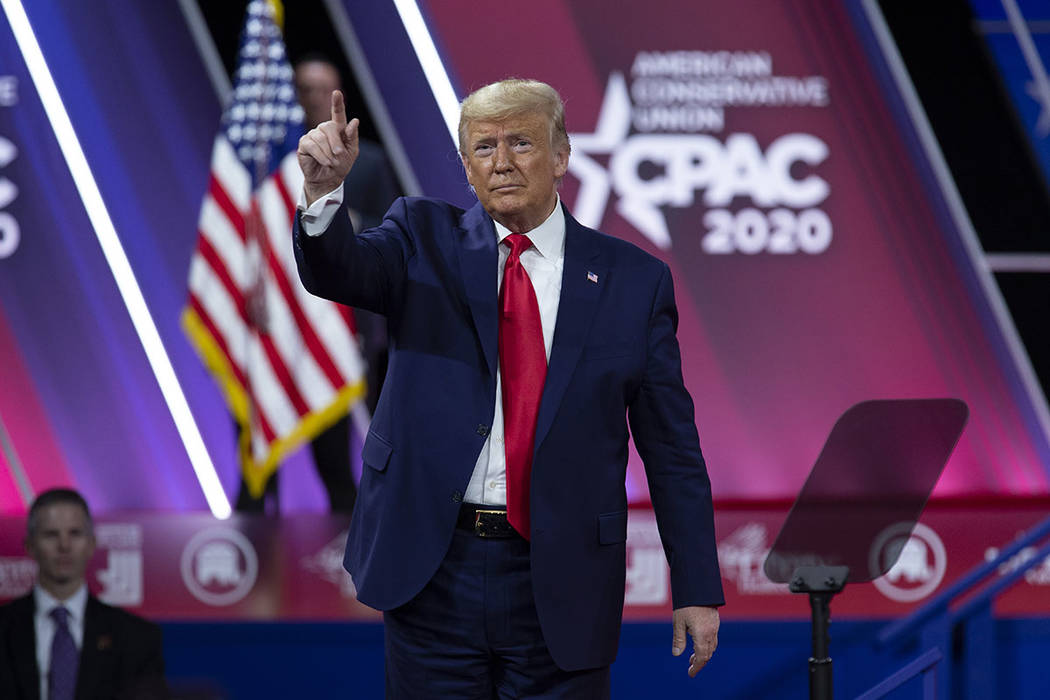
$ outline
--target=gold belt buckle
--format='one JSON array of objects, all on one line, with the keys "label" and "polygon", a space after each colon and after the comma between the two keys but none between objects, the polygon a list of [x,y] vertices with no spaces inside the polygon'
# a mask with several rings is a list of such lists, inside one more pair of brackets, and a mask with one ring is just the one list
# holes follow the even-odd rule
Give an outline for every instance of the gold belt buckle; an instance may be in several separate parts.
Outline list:
[{"label": "gold belt buckle", "polygon": [[481,524],[481,515],[502,515],[506,512],[502,510],[491,510],[479,509],[475,511],[475,522],[474,526],[475,534],[480,537],[489,537],[482,529]]}]

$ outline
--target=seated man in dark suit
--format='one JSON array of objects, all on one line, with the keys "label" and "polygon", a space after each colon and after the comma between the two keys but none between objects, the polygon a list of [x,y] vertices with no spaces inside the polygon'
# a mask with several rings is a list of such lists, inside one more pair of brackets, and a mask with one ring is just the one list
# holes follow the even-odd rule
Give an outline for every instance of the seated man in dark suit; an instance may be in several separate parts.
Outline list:
[{"label": "seated man in dark suit", "polygon": [[37,582],[29,594],[0,607],[0,698],[7,700],[74,700],[121,698],[149,700],[168,697],[164,678],[160,628],[123,610],[106,605],[89,593],[84,575],[95,548],[93,524],[87,504],[77,491],[54,488],[39,495],[29,510],[25,548],[38,565]]}]

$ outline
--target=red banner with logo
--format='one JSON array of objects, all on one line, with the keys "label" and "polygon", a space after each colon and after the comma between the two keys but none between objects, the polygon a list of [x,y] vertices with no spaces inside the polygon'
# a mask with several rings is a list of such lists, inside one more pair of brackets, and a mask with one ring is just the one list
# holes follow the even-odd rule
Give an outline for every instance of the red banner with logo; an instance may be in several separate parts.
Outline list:
[{"label": "red banner with logo", "polygon": [[[341,566],[348,525],[344,518],[307,515],[277,519],[239,516],[223,522],[206,515],[131,515],[100,518],[96,525],[97,550],[88,568],[88,586],[104,600],[154,619],[295,620],[379,621],[379,614],[356,601],[352,580]],[[848,585],[833,603],[836,617],[887,617],[904,615],[931,598],[1044,518],[1050,508],[1045,504],[971,508],[940,505],[928,509],[909,540],[902,544],[889,527],[882,543],[903,551],[897,565],[875,583]],[[746,509],[722,508],[716,515],[718,550],[727,602],[722,614],[725,619],[809,618],[808,599],[766,579],[761,566],[788,511],[781,508]],[[651,509],[632,509],[628,527],[625,618],[629,620],[666,620],[670,614],[669,572]],[[17,518],[0,518],[0,602],[26,593],[32,585],[36,565],[22,551],[24,520]],[[1029,569],[1020,581],[999,598],[995,610],[1002,615],[1050,616],[1050,557]],[[1004,572],[1032,557],[1030,548],[1003,567]]]}]

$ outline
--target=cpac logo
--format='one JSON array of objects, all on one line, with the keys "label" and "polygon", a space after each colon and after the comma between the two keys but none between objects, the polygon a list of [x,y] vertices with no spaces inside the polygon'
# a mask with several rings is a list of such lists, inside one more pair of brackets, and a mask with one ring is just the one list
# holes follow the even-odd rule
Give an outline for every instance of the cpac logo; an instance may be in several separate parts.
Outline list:
[{"label": "cpac logo", "polygon": [[318,574],[326,580],[338,586],[342,595],[348,598],[356,598],[356,588],[349,573],[343,568],[343,557],[349,530],[344,530],[315,554],[303,558],[300,563],[305,570]]},{"label": "cpac logo", "polygon": [[200,601],[210,606],[227,606],[238,602],[248,595],[256,583],[258,572],[258,559],[254,546],[242,533],[227,527],[212,527],[196,533],[184,547],[180,562],[180,569],[184,583],[189,591]]},{"label": "cpac logo", "polygon": [[[947,565],[946,551],[942,541],[935,531],[921,523],[902,522],[891,525],[881,532],[872,544],[869,554],[869,565],[873,572],[886,571],[884,575],[873,580],[875,587],[884,595],[894,601],[908,603],[920,600],[936,590],[944,577]],[[886,564],[894,562],[887,572]]]},{"label": "cpac logo", "polygon": [[740,527],[726,538],[718,542],[717,550],[719,562],[724,578],[736,582],[739,594],[790,594],[787,585],[773,582],[765,574],[764,563],[769,552],[768,531],[765,523],[751,522]]},{"label": "cpac logo", "polygon": [[[694,203],[697,192],[703,191],[703,204],[712,207],[725,207],[736,197],[747,197],[760,207],[786,206],[796,208],[812,207],[827,198],[830,190],[828,183],[810,171],[828,157],[828,145],[813,135],[798,133],[785,134],[772,142],[764,153],[753,135],[745,133],[730,134],[724,142],[705,134],[631,134],[631,102],[623,74],[611,73],[595,130],[592,134],[570,133],[573,152],[568,169],[581,183],[573,211],[582,224],[594,228],[600,227],[611,191],[618,195],[617,211],[660,249],[669,249],[672,241],[660,206],[687,207]],[[642,177],[643,164],[658,172],[651,177]],[[609,156],[607,170],[593,156]]]},{"label": "cpac logo", "polygon": [[95,529],[96,541],[99,549],[107,549],[106,568],[96,571],[96,577],[103,587],[98,596],[101,600],[112,605],[127,606],[139,606],[143,604],[144,588],[144,569],[142,548],[143,534],[141,523],[99,523]]},{"label": "cpac logo", "polygon": [[669,597],[669,572],[658,532],[654,515],[650,512],[645,514],[632,514],[628,521],[628,535],[626,545],[627,565],[625,587],[625,605],[665,605]]}]

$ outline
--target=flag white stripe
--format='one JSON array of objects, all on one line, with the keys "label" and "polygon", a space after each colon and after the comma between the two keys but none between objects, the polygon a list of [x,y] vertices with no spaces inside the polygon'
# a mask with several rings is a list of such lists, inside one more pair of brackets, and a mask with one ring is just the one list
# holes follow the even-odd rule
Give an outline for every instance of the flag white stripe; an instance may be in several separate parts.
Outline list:
[{"label": "flag white stripe", "polygon": [[291,249],[290,227],[284,202],[275,183],[268,179],[259,190],[260,211],[269,240],[284,270],[296,300],[332,362],[345,380],[350,381],[363,374],[363,366],[357,344],[337,305],[308,293],[300,282]]},{"label": "flag white stripe", "polygon": [[252,430],[251,435],[250,446],[253,458],[257,463],[262,462],[265,458],[269,451],[269,446],[261,430]]},{"label": "flag white stripe", "polygon": [[205,237],[215,250],[217,256],[221,259],[238,289],[246,290],[251,284],[248,267],[245,263],[247,256],[247,251],[243,241],[223,210],[218,206],[212,197],[208,196],[204,200],[199,221],[199,233]]},{"label": "flag white stripe", "polygon": [[248,360],[247,371],[259,409],[263,412],[275,434],[279,437],[287,434],[294,430],[299,420],[298,414],[288,397],[275,373],[257,334],[252,334],[248,342],[247,353]]},{"label": "flag white stripe", "polygon": [[211,162],[211,170],[237,209],[243,213],[249,211],[252,191],[250,174],[237,157],[231,145],[221,132],[216,139]]},{"label": "flag white stripe", "polygon": [[208,317],[226,344],[230,359],[245,378],[261,412],[276,434],[281,434],[276,422],[276,417],[295,414],[295,410],[277,378],[262,347],[258,336],[245,325],[235,301],[203,257],[196,256],[191,263],[190,286]]},{"label": "flag white stripe", "polygon": [[[285,241],[282,248],[288,251],[289,270],[300,306],[306,313],[322,342],[327,347],[336,366],[344,377],[352,381],[364,376],[366,369],[366,364],[360,350],[359,343],[352,333],[337,304],[319,298],[311,294],[302,286],[291,250],[291,246]],[[302,189],[304,178],[295,153],[289,153],[281,162],[278,173],[293,202],[297,200]]]},{"label": "flag white stripe", "polygon": [[275,283],[265,284],[267,300],[268,326],[274,345],[292,376],[294,382],[311,411],[318,411],[334,400],[337,390],[324,374],[307,345],[288,307],[285,299]]},{"label": "flag white stripe", "polygon": [[204,258],[198,255],[192,258],[189,279],[189,288],[197,299],[226,346],[230,361],[242,372],[246,361],[244,341],[246,329],[237,310],[235,302],[231,299],[226,289]]},{"label": "flag white stripe", "polygon": [[298,200],[299,195],[303,189],[304,181],[304,177],[295,152],[292,152],[283,158],[279,165],[277,174],[280,176],[294,205]]},{"label": "flag white stripe", "polygon": [[[319,298],[309,293],[302,285],[299,279],[293,256],[288,252],[298,300],[325,346],[329,348],[333,360],[343,376],[353,380],[363,377],[366,370],[366,365],[357,340],[352,333],[337,304]],[[296,202],[302,188],[304,179],[295,154],[293,153],[283,159],[280,166],[279,174],[292,200]]]},{"label": "flag white stripe", "polygon": [[[261,209],[271,243],[288,271],[288,278],[295,293],[297,301],[342,376],[352,382],[364,374],[365,366],[358,344],[340,310],[338,305],[310,294],[302,285],[298,275],[289,239],[290,225],[283,229],[279,227],[286,218],[286,211],[276,184],[267,182],[260,192],[260,198],[265,204]],[[291,161],[287,157],[282,165],[286,166]],[[302,183],[301,172],[296,182]],[[287,171],[287,167],[282,167],[281,172]]]}]

